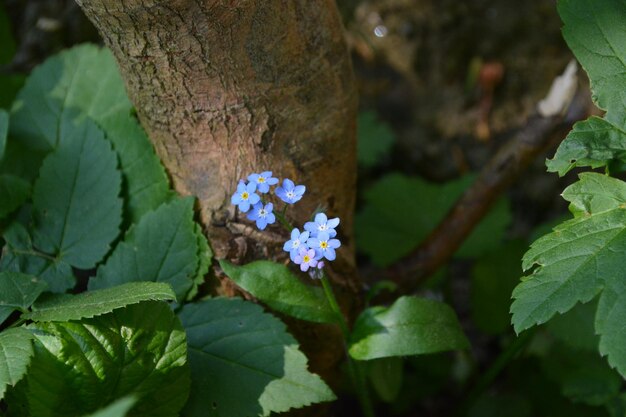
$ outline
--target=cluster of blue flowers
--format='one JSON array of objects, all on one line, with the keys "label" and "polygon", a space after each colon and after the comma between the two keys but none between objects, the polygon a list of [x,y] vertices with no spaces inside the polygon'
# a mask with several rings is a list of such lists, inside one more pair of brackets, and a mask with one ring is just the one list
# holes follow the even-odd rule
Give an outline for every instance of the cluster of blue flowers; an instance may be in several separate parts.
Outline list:
[{"label": "cluster of blue flowers", "polygon": [[[283,249],[290,254],[290,259],[305,272],[312,268],[314,272],[310,276],[317,277],[324,266],[324,259],[331,261],[336,258],[335,250],[341,246],[340,241],[335,238],[337,234],[336,229],[340,221],[338,217],[330,219],[323,213],[317,213],[313,222],[306,222],[303,233],[296,227],[291,232],[291,239],[284,243]],[[252,174],[248,176],[248,182],[241,180],[238,185],[236,191],[231,198],[231,203],[237,206],[244,213],[249,212],[247,218],[255,222],[259,230],[264,230],[268,224],[273,224],[276,220],[273,204],[269,202],[265,203],[259,194],[267,194],[270,190],[270,186],[278,184],[279,180],[272,176],[272,171],[266,171],[259,174]],[[276,187],[275,195],[288,204],[294,204],[302,198],[306,190],[305,185],[296,185],[289,179],[284,179],[281,186]]]},{"label": "cluster of blue flowers", "polygon": [[[248,176],[248,183],[242,180],[239,183],[236,191],[231,198],[231,203],[238,206],[241,211],[245,213],[249,211],[247,218],[256,222],[257,227],[261,230],[264,230],[268,224],[272,224],[277,220],[273,211],[273,204],[269,201],[266,205],[257,193],[266,194],[270,191],[270,186],[278,184],[279,180],[272,176],[272,171],[266,171],[259,174],[254,173]],[[283,201],[289,204],[293,204],[301,199],[306,189],[303,185],[296,186],[290,179],[284,179],[282,186],[276,187],[275,194]]]}]

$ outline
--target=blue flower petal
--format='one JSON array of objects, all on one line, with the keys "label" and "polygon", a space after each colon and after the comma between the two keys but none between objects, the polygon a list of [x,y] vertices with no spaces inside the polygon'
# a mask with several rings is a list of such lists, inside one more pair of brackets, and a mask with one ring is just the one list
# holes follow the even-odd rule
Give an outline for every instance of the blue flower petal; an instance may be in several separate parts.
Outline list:
[{"label": "blue flower petal", "polygon": [[329,219],[327,222],[327,227],[331,228],[335,228],[339,225],[340,221],[340,219],[338,218],[332,218],[334,219]]},{"label": "blue flower petal", "polygon": [[294,192],[300,197],[305,193],[306,189],[307,188],[303,185],[299,185],[294,188]]},{"label": "blue flower petal", "polygon": [[315,223],[322,224],[327,222],[327,216],[323,213],[318,213],[315,217]]},{"label": "blue flower petal", "polygon": [[340,247],[341,246],[341,242],[337,239],[330,239],[328,242],[328,246],[331,248],[335,249]]},{"label": "blue flower petal", "polygon": [[260,202],[260,197],[255,193],[253,193],[249,195],[249,198],[250,204],[256,205],[257,204]]},{"label": "blue flower petal", "polygon": [[324,254],[325,258],[329,260],[330,261],[332,261],[336,259],[336,254],[334,249],[329,247],[330,248],[327,248]]}]

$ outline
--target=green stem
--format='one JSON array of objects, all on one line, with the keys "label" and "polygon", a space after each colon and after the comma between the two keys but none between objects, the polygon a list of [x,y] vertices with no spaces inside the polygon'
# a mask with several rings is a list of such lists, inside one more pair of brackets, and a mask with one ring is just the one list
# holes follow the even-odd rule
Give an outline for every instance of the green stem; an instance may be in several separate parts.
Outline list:
[{"label": "green stem", "polygon": [[285,215],[285,210],[284,208],[282,212],[274,212],[275,215],[278,220],[281,224],[287,231],[287,232],[291,232],[293,229],[293,227],[286,218]]},{"label": "green stem", "polygon": [[363,412],[366,417],[375,417],[374,410],[367,391],[367,386],[364,373],[358,363],[353,360],[349,354],[347,345],[350,335],[350,331],[347,322],[340,309],[330,283],[325,274],[322,274],[321,280],[324,292],[331,308],[337,317],[337,322],[341,329],[344,340],[344,350],[346,355],[349,375],[357,391],[357,395]]},{"label": "green stem", "polygon": [[524,332],[509,344],[505,350],[500,353],[500,354],[487,370],[486,372],[482,374],[459,408],[456,415],[465,415],[475,402],[493,383],[497,377],[502,371],[517,354],[527,346],[536,332],[536,327]]}]

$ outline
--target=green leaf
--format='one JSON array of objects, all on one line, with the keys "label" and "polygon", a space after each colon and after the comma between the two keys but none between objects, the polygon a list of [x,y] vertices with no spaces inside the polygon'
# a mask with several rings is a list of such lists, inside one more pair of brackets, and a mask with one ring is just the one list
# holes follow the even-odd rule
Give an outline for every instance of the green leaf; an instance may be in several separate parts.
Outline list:
[{"label": "green leaf", "polygon": [[172,196],[166,174],[145,133],[131,114],[132,106],[126,95],[116,62],[108,49],[90,45],[82,45],[63,52],[49,59],[33,71],[15,106],[12,117],[12,135],[35,149],[52,150],[58,142],[57,128],[61,120],[68,117],[68,113],[80,119],[87,117],[96,122],[102,129],[118,154],[125,185],[124,189],[125,211],[130,223],[137,222],[142,215],[164,203]]},{"label": "green leaf", "polygon": [[35,321],[67,321],[88,318],[108,313],[116,309],[148,300],[161,301],[175,300],[175,295],[168,284],[147,282],[131,282],[114,287],[99,290],[84,292],[76,295],[64,294],[53,295],[38,302],[33,306],[33,311],[24,315],[23,318]]},{"label": "green leaf", "polygon": [[19,309],[23,311],[27,310],[47,287],[46,283],[37,277],[20,273],[7,271],[0,272],[0,306],[9,307],[12,309]]},{"label": "green leaf", "polygon": [[541,238],[532,244],[530,249],[523,258],[523,270],[527,272],[532,269],[532,274],[524,279],[515,289],[513,293],[514,302],[511,307],[512,323],[518,333],[536,324],[544,323],[557,313],[563,313],[569,310],[578,302],[585,303],[594,298],[602,289],[607,281],[621,279],[623,256],[626,251],[626,212],[623,198],[626,194],[626,183],[600,174],[588,173],[580,175],[580,181],[567,188],[562,197],[571,202],[570,207],[574,214],[575,218],[560,225],[552,233]]},{"label": "green leaf", "polygon": [[588,74],[595,103],[607,112],[604,118],[593,117],[577,124],[559,148],[553,160],[548,162],[548,170],[563,175],[575,166],[584,166],[597,167],[605,165],[613,159],[625,160],[626,120],[624,113],[626,105],[626,81],[623,76],[626,71],[626,43],[623,32],[623,23],[626,19],[626,8],[621,0],[584,1],[576,0],[561,0],[558,4],[559,13],[564,23],[563,36],[576,57]]},{"label": "green leaf", "polygon": [[1,109],[0,110],[0,162],[4,158],[9,124],[9,117],[7,112]]},{"label": "green leaf", "polygon": [[600,336],[599,350],[602,355],[607,355],[608,363],[619,371],[624,378],[626,378],[626,335],[624,331],[624,323],[626,323],[626,284],[623,278],[623,274],[615,273],[607,284],[600,298],[596,314],[595,327],[596,331]]},{"label": "green leaf", "polygon": [[284,265],[268,261],[257,261],[241,266],[234,265],[225,260],[219,260],[220,264],[226,275],[230,278],[239,286],[263,302],[276,311],[304,320],[321,323],[331,323],[336,321],[336,317],[325,298],[318,288],[306,285]]},{"label": "green leaf", "polygon": [[4,396],[8,385],[13,386],[23,378],[26,372],[33,354],[33,348],[32,343],[33,335],[28,331],[21,327],[17,327],[2,331],[0,334],[0,401]]},{"label": "green leaf", "polygon": [[176,294],[177,300],[182,301],[193,284],[193,279],[198,267],[198,248],[197,237],[194,231],[193,210],[193,197],[176,199],[143,216],[137,225],[128,232],[123,242],[119,243],[105,264],[99,267],[96,276],[89,281],[89,290],[115,286],[126,282],[143,281],[165,282],[170,284]]},{"label": "green leaf", "polygon": [[30,195],[31,188],[29,182],[26,181],[18,177],[11,175],[0,175],[0,196],[3,196],[0,200],[0,219],[5,217],[23,204],[27,200]]},{"label": "green leaf", "polygon": [[384,358],[376,359],[367,362],[367,375],[375,391],[384,402],[393,403],[397,398],[402,386],[403,378],[403,367],[404,363],[403,359],[396,357],[388,357]]},{"label": "green leaf", "polygon": [[31,238],[28,232],[24,226],[18,222],[13,222],[7,229],[3,237],[7,243],[3,249],[3,255],[0,261],[0,270],[14,271],[36,276],[41,280],[47,283],[48,287],[46,290],[57,293],[61,293],[75,286],[75,278],[70,265],[61,260],[53,258],[36,250],[33,246]]},{"label": "green leaf", "polygon": [[510,241],[499,248],[483,256],[476,261],[471,271],[471,283],[470,304],[472,319],[476,326],[482,331],[489,334],[499,334],[510,330],[510,320],[509,313],[511,293],[519,281],[521,273],[520,260],[528,245],[522,241]]},{"label": "green leaf", "polygon": [[[151,143],[143,130],[132,115],[127,112],[121,112],[107,117],[99,117],[99,115],[92,115],[99,123],[112,143],[114,149],[118,154],[125,185],[123,192],[125,204],[125,211],[130,222],[137,223],[141,217],[148,212],[155,209],[172,198],[174,194],[169,188],[169,183],[164,169],[155,153]],[[111,66],[111,70],[117,71],[117,67],[110,56],[105,65]]]},{"label": "green leaf", "polygon": [[80,415],[96,411],[117,399],[131,395],[137,398],[137,402],[129,415],[147,417],[173,417],[178,415],[187,398],[189,390],[189,368],[186,362],[186,338],[180,322],[165,302],[148,301],[118,309],[107,314],[74,322],[42,322],[29,325],[35,335],[35,352],[27,376],[16,388],[16,398],[24,399],[30,416],[49,417]]},{"label": "green leaf", "polygon": [[379,120],[375,112],[368,111],[359,113],[357,121],[358,143],[358,148],[357,157],[359,164],[365,167],[371,167],[380,162],[381,158],[388,154],[392,145],[395,140],[395,135],[387,123]]},{"label": "green leaf", "polygon": [[109,251],[111,242],[118,236],[121,219],[121,200],[118,196],[120,192],[121,178],[117,166],[117,158],[99,128],[87,120],[77,124],[68,120],[63,122],[63,139],[59,147],[44,160],[39,177],[35,184],[33,193],[34,231],[34,245],[37,249],[62,259],[73,266],[84,269],[92,268]]},{"label": "green leaf", "polygon": [[349,346],[349,354],[357,360],[366,360],[386,357],[425,354],[457,349],[464,349],[468,347],[469,343],[464,335],[454,311],[445,304],[434,300],[403,296],[390,307],[372,307],[364,310],[358,318],[353,329]]},{"label": "green leaf", "polygon": [[284,323],[264,312],[260,306],[238,299],[215,298],[184,306],[180,316],[187,331],[189,358],[193,382],[189,400],[183,412],[182,416],[218,416],[241,417],[262,415],[266,416],[273,412],[281,412],[318,402],[334,400],[334,395],[319,377],[307,371],[307,359],[298,349],[298,345],[294,338],[287,333]]},{"label": "green leaf", "polygon": [[[472,181],[472,177],[467,177],[441,185],[429,183],[419,178],[411,178],[398,174],[391,174],[376,182],[365,194],[365,207],[355,218],[355,231],[358,248],[372,258],[373,262],[380,266],[387,266],[406,255],[420,243],[445,215],[457,199]],[[463,256],[474,256],[498,247],[502,237],[510,220],[507,203],[499,203],[496,207],[496,211],[487,216],[468,238],[468,244],[463,246],[459,254]]]},{"label": "green leaf", "polygon": [[131,396],[127,396],[117,400],[113,402],[109,405],[97,411],[84,417],[123,417],[127,416],[129,411],[134,405],[137,401],[136,397]]},{"label": "green leaf", "polygon": [[71,109],[98,121],[119,113],[128,114],[132,107],[127,97],[117,68],[109,50],[92,45],[81,45],[55,55],[33,70],[24,87],[20,92],[12,109],[11,122],[11,134],[33,149],[50,150],[54,149],[57,143],[58,125],[67,110]]},{"label": "green leaf", "polygon": [[213,257],[213,252],[209,245],[208,241],[205,236],[200,225],[196,223],[194,226],[194,233],[197,239],[198,251],[197,255],[198,259],[198,265],[193,281],[192,287],[187,294],[186,299],[189,300],[193,299],[198,293],[198,287],[204,283],[205,277],[209,272]]}]

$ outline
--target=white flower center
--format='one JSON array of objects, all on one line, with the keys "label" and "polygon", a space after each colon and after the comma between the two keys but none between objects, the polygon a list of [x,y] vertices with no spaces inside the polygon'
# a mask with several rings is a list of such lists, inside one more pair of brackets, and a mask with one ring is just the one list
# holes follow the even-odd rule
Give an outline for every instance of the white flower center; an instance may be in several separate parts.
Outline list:
[{"label": "white flower center", "polygon": [[299,239],[294,239],[292,243],[292,247],[296,248],[299,247],[300,243]]},{"label": "white flower center", "polygon": [[322,224],[318,226],[318,230],[323,231],[327,230],[327,226],[325,222],[324,224]]},{"label": "white flower center", "polygon": [[289,198],[293,198],[295,197],[295,193],[292,191],[288,191],[286,194],[287,197]]},{"label": "white flower center", "polygon": [[259,210],[259,216],[264,217],[267,215],[267,211],[263,208]]}]

